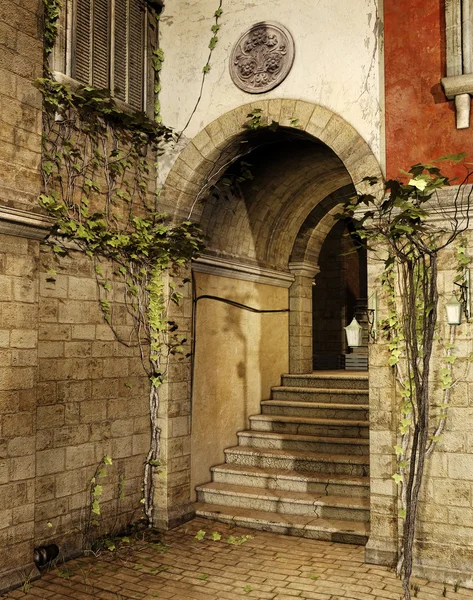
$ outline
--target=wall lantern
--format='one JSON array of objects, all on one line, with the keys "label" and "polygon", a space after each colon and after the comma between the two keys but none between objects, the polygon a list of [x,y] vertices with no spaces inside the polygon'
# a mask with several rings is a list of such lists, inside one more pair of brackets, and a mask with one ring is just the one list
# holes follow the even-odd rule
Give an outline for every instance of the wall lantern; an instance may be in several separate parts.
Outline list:
[{"label": "wall lantern", "polygon": [[457,298],[453,295],[449,301],[446,304],[447,323],[452,326],[461,324],[462,312],[462,305]]},{"label": "wall lantern", "polygon": [[348,347],[358,347],[362,346],[362,326],[358,322],[355,316],[350,324],[350,325],[344,328],[346,333]]}]

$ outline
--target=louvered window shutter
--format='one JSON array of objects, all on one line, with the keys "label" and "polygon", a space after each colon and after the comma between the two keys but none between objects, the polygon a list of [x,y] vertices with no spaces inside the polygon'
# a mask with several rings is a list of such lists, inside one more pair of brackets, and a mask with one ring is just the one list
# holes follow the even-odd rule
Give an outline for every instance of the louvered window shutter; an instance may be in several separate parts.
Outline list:
[{"label": "louvered window shutter", "polygon": [[145,10],[144,3],[140,0],[130,0],[129,29],[129,85],[128,104],[138,110],[143,110],[143,102],[144,58],[144,44]]},{"label": "louvered window shutter", "polygon": [[110,19],[110,13],[109,0],[93,0],[93,25],[92,30],[93,34],[92,55],[92,85],[101,88],[109,88],[110,84],[110,54],[109,50],[110,44],[110,33],[109,29]]},{"label": "louvered window shutter", "polygon": [[72,68],[72,77],[83,83],[90,83],[91,67],[90,69],[91,57],[91,23],[92,7],[91,0],[78,0],[76,10],[75,44],[74,61]]},{"label": "louvered window shutter", "polygon": [[128,82],[128,41],[128,0],[115,0],[115,37],[114,60],[114,93],[116,97],[125,102],[127,101],[128,89],[127,80]]},{"label": "louvered window shutter", "polygon": [[146,8],[144,0],[76,0],[76,28],[74,62],[71,75],[79,81],[101,88],[110,88],[115,96],[137,110],[143,110],[144,94],[145,46],[146,42],[145,27]]}]

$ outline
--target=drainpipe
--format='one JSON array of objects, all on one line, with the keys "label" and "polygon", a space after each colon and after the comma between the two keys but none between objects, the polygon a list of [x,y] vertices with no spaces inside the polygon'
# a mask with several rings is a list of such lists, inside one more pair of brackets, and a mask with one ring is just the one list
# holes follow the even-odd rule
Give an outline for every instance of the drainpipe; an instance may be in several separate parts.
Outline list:
[{"label": "drainpipe", "polygon": [[447,45],[447,77],[443,78],[441,82],[448,99],[455,101],[456,117],[456,129],[465,129],[470,126],[471,96],[473,92],[473,0],[450,0],[446,5]]},{"label": "drainpipe", "polygon": [[[463,74],[471,74],[473,70],[472,67],[472,24],[471,20],[472,16],[472,11],[471,0],[462,0],[462,52]],[[455,101],[457,120],[457,129],[469,128],[470,122],[471,99],[470,94],[463,94],[456,97]]]},{"label": "drainpipe", "polygon": [[50,563],[58,557],[59,553],[59,547],[55,544],[50,544],[46,546],[42,546],[34,548],[34,561],[35,565],[39,568],[45,566]]}]

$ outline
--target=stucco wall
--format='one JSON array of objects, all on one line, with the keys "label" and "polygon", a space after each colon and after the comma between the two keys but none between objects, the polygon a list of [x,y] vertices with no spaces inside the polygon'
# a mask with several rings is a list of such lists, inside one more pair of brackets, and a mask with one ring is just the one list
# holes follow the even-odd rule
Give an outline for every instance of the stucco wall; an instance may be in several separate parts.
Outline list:
[{"label": "stucco wall", "polygon": [[[281,374],[288,371],[288,315],[284,313],[256,314],[213,300],[203,299],[198,301],[196,334],[195,371],[192,416],[191,488],[210,480],[210,467],[224,462],[224,449],[237,444],[236,432],[249,428],[248,416],[260,413],[260,401],[269,398],[271,386],[279,384]],[[225,298],[263,310],[288,309],[288,289],[200,273],[196,273],[196,296],[207,294]]]},{"label": "stucco wall", "polygon": [[[446,75],[445,1],[427,3],[423,0],[385,0],[386,137],[387,173],[388,178],[399,177],[399,169],[404,169],[421,161],[427,162],[446,154],[464,152],[471,155],[473,148],[471,129],[456,130],[454,101],[447,101],[439,80]],[[464,176],[464,169],[456,170],[449,167],[449,173]]]},{"label": "stucco wall", "polygon": [[[328,108],[348,121],[370,145],[375,155],[382,161],[380,110],[381,100],[379,64],[380,36],[382,30],[378,0],[341,0],[299,1],[296,7],[291,7],[283,0],[236,0],[231,3],[224,2],[219,41],[212,57],[211,70],[206,78],[202,98],[185,134],[187,138],[192,138],[209,123],[223,114],[247,102],[273,98],[302,99]],[[215,23],[213,15],[218,6],[217,0],[168,0],[160,22],[160,42],[166,57],[162,73],[162,91],[160,97],[164,122],[179,131],[183,128],[194,108],[199,94],[202,69],[207,60],[211,26]],[[254,24],[263,20],[276,21],[288,28],[295,41],[296,54],[293,68],[285,81],[269,93],[254,95],[243,92],[234,85],[229,74],[229,59],[231,51],[239,36]]]}]

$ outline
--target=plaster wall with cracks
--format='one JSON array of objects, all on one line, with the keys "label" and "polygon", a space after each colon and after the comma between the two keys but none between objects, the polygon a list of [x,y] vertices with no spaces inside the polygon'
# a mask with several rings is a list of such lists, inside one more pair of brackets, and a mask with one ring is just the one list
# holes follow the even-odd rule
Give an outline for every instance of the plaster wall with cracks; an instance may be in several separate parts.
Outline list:
[{"label": "plaster wall with cracks", "polygon": [[[274,98],[301,99],[324,106],[348,121],[363,137],[383,164],[381,134],[381,92],[380,77],[382,45],[381,0],[363,0],[355,4],[350,0],[341,0],[335,4],[332,0],[302,0],[290,9],[284,0],[262,0],[258,3],[244,0],[224,2],[218,43],[213,54],[211,68],[206,78],[202,100],[185,134],[187,139],[191,139],[213,120],[243,104]],[[217,0],[168,0],[162,17],[161,42],[166,58],[163,66],[161,100],[163,120],[179,132],[188,119],[199,91],[198,85],[208,50],[208,45],[213,16],[218,4]],[[295,62],[287,79],[272,91],[261,95],[248,94],[238,89],[231,80],[228,67],[230,53],[239,36],[255,23],[266,20],[275,21],[287,27],[294,37],[296,48]],[[165,179],[177,153],[176,147],[161,167],[161,179]]]}]

